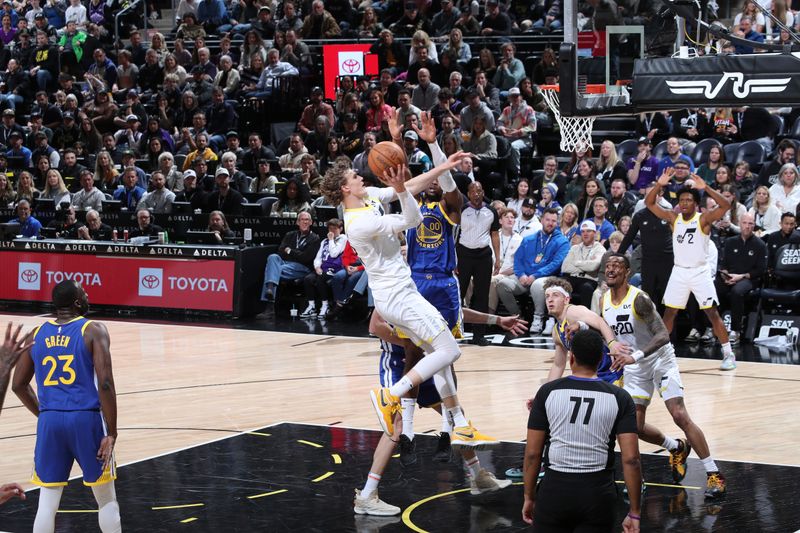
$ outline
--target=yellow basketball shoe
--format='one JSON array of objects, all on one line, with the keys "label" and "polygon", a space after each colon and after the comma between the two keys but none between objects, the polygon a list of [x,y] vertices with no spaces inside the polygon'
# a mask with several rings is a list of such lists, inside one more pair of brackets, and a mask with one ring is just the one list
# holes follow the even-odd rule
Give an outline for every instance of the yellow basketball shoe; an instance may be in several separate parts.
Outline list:
[{"label": "yellow basketball shoe", "polygon": [[451,445],[453,448],[464,447],[470,447],[476,449],[481,449],[499,444],[498,440],[490,436],[481,433],[474,427],[470,421],[468,426],[454,427],[451,437]]},{"label": "yellow basketball shoe", "polygon": [[373,406],[378,416],[379,422],[384,432],[389,436],[393,435],[394,431],[393,419],[395,414],[402,410],[399,397],[391,395],[388,388],[376,388],[369,391]]}]

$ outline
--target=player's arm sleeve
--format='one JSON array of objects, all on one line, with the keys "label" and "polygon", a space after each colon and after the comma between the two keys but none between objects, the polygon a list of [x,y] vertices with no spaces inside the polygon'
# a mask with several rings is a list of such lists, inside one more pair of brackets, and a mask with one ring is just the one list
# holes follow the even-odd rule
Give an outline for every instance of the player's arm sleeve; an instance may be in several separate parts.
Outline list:
[{"label": "player's arm sleeve", "polygon": [[350,226],[349,231],[351,236],[359,236],[363,238],[367,238],[374,237],[378,235],[393,235],[405,231],[405,230],[418,225],[422,222],[422,216],[418,206],[412,195],[407,191],[397,195],[402,207],[402,214],[396,214],[386,215],[355,220]]},{"label": "player's arm sleeve", "polygon": [[[435,167],[446,162],[447,161],[447,157],[442,150],[438,143],[435,142],[427,144],[431,152],[432,160]],[[441,188],[446,193],[456,190],[457,186],[450,171],[448,171],[439,176],[438,180]]]},{"label": "player's arm sleeve", "polygon": [[369,197],[374,198],[382,204],[387,204],[394,201],[398,199],[396,191],[390,187],[368,187],[366,189]]}]

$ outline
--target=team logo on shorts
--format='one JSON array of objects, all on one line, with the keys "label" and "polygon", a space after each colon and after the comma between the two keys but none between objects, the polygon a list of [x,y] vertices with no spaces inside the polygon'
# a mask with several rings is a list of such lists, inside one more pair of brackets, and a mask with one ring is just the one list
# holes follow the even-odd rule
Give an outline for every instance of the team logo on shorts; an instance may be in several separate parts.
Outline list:
[{"label": "team logo on shorts", "polygon": [[18,266],[18,290],[40,290],[41,282],[41,264],[39,263],[20,262]]},{"label": "team logo on shorts", "polygon": [[160,297],[162,296],[163,288],[163,269],[157,268],[139,268],[138,296]]}]

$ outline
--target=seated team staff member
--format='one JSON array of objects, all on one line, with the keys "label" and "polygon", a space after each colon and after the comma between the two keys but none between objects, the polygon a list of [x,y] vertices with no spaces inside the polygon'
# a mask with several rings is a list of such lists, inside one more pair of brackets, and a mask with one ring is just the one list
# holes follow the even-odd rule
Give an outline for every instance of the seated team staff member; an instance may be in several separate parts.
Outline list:
[{"label": "seated team staff member", "polygon": [[[534,525],[537,532],[596,531],[614,531],[616,524],[617,493],[614,480],[615,440],[619,439],[625,483],[630,501],[630,509],[621,526],[626,533],[638,533],[641,507],[641,470],[635,409],[632,398],[624,390],[598,378],[596,369],[602,358],[604,342],[600,334],[592,330],[580,330],[573,335],[569,359],[572,375],[547,383],[540,388],[532,402],[529,419],[524,464],[524,501],[522,516],[526,523]],[[537,479],[542,463],[545,467],[545,474],[537,491]]]},{"label": "seated team staff member", "polygon": [[[88,297],[81,285],[72,280],[65,280],[53,287],[52,298],[57,317],[35,329],[28,338],[33,340],[33,346],[20,357],[13,380],[13,390],[25,407],[38,417],[32,482],[40,486],[39,505],[33,528],[36,533],[54,531],[56,513],[74,461],[78,462],[83,473],[84,484],[91,487],[98,505],[99,526],[103,533],[121,532],[120,514],[115,491],[116,467],[113,451],[117,433],[116,395],[111,363],[109,334],[104,324],[84,318],[89,309]],[[28,385],[35,375],[37,392]]]}]

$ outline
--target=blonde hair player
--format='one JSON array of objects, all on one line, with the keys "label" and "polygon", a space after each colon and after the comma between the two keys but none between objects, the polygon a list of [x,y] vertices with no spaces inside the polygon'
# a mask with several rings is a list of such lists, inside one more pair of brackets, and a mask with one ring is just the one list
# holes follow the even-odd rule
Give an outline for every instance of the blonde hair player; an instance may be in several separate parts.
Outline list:
[{"label": "blonde hair player", "polygon": [[[407,169],[403,165],[387,170],[383,177],[386,188],[364,187],[363,179],[347,166],[336,165],[327,172],[321,188],[330,205],[343,204],[345,210],[344,219],[349,241],[358,252],[368,275],[377,313],[425,350],[428,354],[392,387],[375,388],[369,393],[384,432],[390,435],[394,433],[394,415],[401,410],[399,398],[432,376],[443,403],[455,422],[451,443],[455,447],[460,446],[477,447],[497,444],[497,440],[479,432],[466,419],[456,396],[456,386],[450,366],[460,357],[461,352],[446,322],[436,308],[421,296],[411,278],[411,271],[401,255],[398,233],[422,223],[422,216],[414,196],[427,188],[433,180],[455,167],[471,154],[457,152],[449,157],[447,162],[406,182]],[[402,214],[385,215],[382,205],[399,199]]]},{"label": "blonde hair player", "polygon": [[[667,330],[671,333],[678,310],[685,309],[690,294],[694,294],[700,308],[705,311],[722,346],[723,358],[720,370],[732,370],[737,367],[727,331],[717,309],[718,299],[707,258],[712,223],[720,220],[731,207],[731,203],[717,191],[707,186],[702,178],[694,173],[677,192],[680,214],[656,204],[659,192],[670,183],[674,169],[667,168],[645,198],[645,206],[659,218],[670,223],[673,230],[674,265],[664,295],[665,312],[663,318]],[[700,195],[702,190],[718,204],[715,208],[699,213]]]},{"label": "blonde hair player", "polygon": [[[693,446],[703,464],[707,474],[706,498],[718,498],[726,492],[725,480],[710,454],[709,447],[703,432],[692,420],[683,401],[683,387],[674,349],[670,341],[668,332],[653,303],[646,293],[628,283],[630,264],[628,258],[622,254],[613,254],[607,260],[605,272],[606,282],[609,288],[603,297],[601,306],[603,318],[618,338],[635,349],[632,354],[620,357],[615,362],[615,366],[624,366],[624,388],[631,396],[635,403],[639,439],[666,448],[670,453],[670,463],[673,479],[677,483],[685,478],[688,457]],[[667,437],[655,427],[645,423],[646,411],[656,386],[672,419],[685,432],[686,440]]]}]

